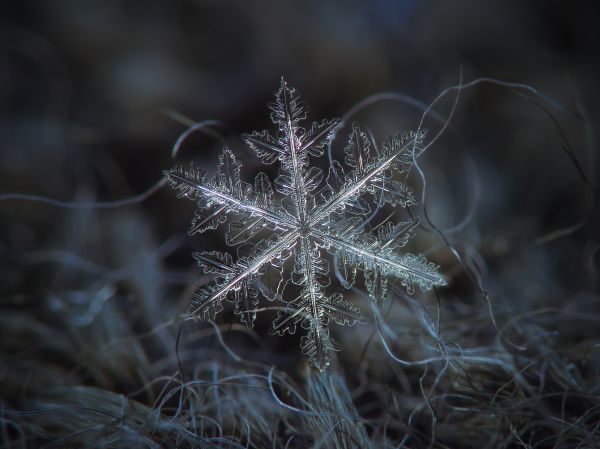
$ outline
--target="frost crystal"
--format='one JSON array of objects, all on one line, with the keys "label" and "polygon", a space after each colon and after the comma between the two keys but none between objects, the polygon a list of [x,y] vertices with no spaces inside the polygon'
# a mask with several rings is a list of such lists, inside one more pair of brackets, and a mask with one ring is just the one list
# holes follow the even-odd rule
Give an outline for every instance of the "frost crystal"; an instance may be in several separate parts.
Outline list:
[{"label": "frost crystal", "polygon": [[344,288],[349,289],[354,285],[359,270],[363,272],[366,289],[377,304],[381,305],[389,295],[388,281],[395,277],[411,294],[417,284],[423,291],[446,284],[437,267],[423,256],[399,252],[413,235],[418,224],[416,219],[395,224],[386,221],[374,231],[365,230],[372,204],[407,207],[416,203],[412,191],[404,182],[414,158],[422,148],[423,133],[406,132],[390,138],[379,147],[372,144],[366,133],[354,123],[345,150],[347,171],[337,160],[331,163],[327,175],[319,168],[310,165],[309,157],[322,157],[339,123],[337,119],[314,122],[307,131],[301,125],[307,114],[297,92],[283,80],[270,107],[272,121],[278,129],[274,136],[265,131],[244,135],[244,139],[265,165],[279,163],[279,175],[272,184],[266,173],[258,173],[252,186],[240,178],[241,165],[229,148],[223,148],[216,176],[210,177],[201,168],[179,166],[165,173],[170,186],[178,192],[178,197],[186,197],[196,202],[197,208],[188,234],[192,235],[216,228],[231,217],[225,237],[227,245],[237,247],[238,258],[216,251],[194,253],[193,256],[204,271],[215,276],[215,283],[199,288],[184,318],[213,320],[223,308],[223,300],[234,301],[236,314],[245,325],[252,327],[256,315],[259,293],[271,301],[278,299],[287,305],[274,320],[271,332],[277,334],[294,333],[299,325],[307,332],[301,339],[301,351],[317,369],[324,370],[330,363],[329,351],[339,347],[328,335],[328,321],[351,326],[360,319],[359,310],[339,292],[325,293],[331,281],[331,270],[326,253],[331,254],[337,276]]}]

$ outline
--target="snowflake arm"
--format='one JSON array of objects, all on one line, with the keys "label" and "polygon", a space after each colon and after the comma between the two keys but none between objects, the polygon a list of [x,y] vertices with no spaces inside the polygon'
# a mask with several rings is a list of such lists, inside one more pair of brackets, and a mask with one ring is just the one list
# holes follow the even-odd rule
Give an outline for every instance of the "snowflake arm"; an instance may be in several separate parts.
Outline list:
[{"label": "snowflake arm", "polygon": [[328,297],[323,293],[323,288],[329,286],[329,263],[321,257],[318,247],[308,239],[302,239],[292,279],[294,283],[303,287],[300,296],[288,305],[295,311],[280,311],[270,332],[282,335],[286,332],[294,334],[297,326],[301,322],[307,333],[301,340],[301,351],[308,358],[310,363],[319,370],[324,370],[331,362],[330,351],[335,350],[338,346],[329,335],[328,328],[329,319],[333,319],[337,324],[352,326],[360,319],[360,310],[344,299],[340,293],[335,293]]},{"label": "snowflake arm", "polygon": [[[209,229],[214,229],[225,220],[220,218],[228,209],[246,216],[256,216],[276,225],[292,227],[293,225],[287,216],[274,208],[266,201],[261,202],[252,196],[248,184],[242,182],[239,178],[239,171],[241,164],[237,163],[230,150],[225,147],[221,160],[223,161],[219,167],[219,174],[212,180],[207,180],[205,171],[193,166],[189,168],[178,166],[171,170],[164,172],[168,183],[173,189],[178,191],[178,197],[186,197],[192,200],[197,200],[199,208],[204,214],[197,213],[195,222],[190,230],[190,235]],[[233,163],[236,169],[230,168]]]},{"label": "snowflake arm", "polygon": [[200,318],[214,320],[217,313],[222,310],[221,301],[233,293],[236,304],[236,314],[250,313],[251,317],[241,320],[251,328],[255,313],[249,312],[256,307],[243,307],[242,303],[248,301],[248,295],[256,299],[255,289],[251,284],[260,273],[261,268],[268,263],[279,257],[286,257],[281,254],[292,249],[299,234],[295,231],[289,231],[274,242],[267,243],[267,248],[253,257],[241,259],[236,263],[231,262],[231,257],[216,261],[208,260],[202,253],[200,267],[205,267],[205,273],[216,273],[213,267],[222,268],[218,273],[223,276],[223,281],[209,286],[200,288],[195,294],[192,302],[184,316],[187,320]]},{"label": "snowflake arm", "polygon": [[[324,294],[322,290],[328,283],[329,267],[326,260],[320,259],[318,255],[318,250],[309,248],[310,240],[303,238],[300,249],[298,265],[300,265],[302,276],[300,284],[304,284],[303,295],[307,303],[308,317],[308,334],[301,339],[301,349],[303,354],[307,356],[311,364],[322,371],[330,362],[328,352],[331,347],[327,330],[327,322],[323,312],[323,308],[318,306]],[[320,277],[325,278],[324,280],[317,279]]]},{"label": "snowflake arm", "polygon": [[[349,201],[353,201],[366,190],[370,191],[383,189],[388,195],[388,202],[392,202],[395,195],[404,196],[405,200],[397,200],[405,205],[409,202],[407,195],[408,190],[399,188],[403,185],[396,181],[393,185],[397,190],[386,188],[387,177],[385,172],[394,168],[400,168],[400,172],[406,170],[406,166],[412,164],[411,150],[422,141],[423,134],[409,133],[390,139],[383,147],[381,152],[370,157],[367,151],[368,143],[365,136],[360,136],[360,131],[355,124],[350,139],[351,144],[346,149],[347,156],[346,160],[356,168],[346,176],[338,191],[334,194],[322,205],[316,211],[311,217],[310,224],[315,226],[323,219],[328,217],[337,210],[344,207]],[[337,163],[332,165],[330,171],[339,169],[334,168]],[[358,132],[359,138],[355,137]],[[357,140],[353,144],[353,139]]]},{"label": "snowflake arm", "polygon": [[418,285],[423,290],[430,290],[433,286],[446,286],[446,280],[438,271],[439,267],[427,261],[423,255],[416,256],[409,253],[400,256],[391,251],[387,251],[382,242],[365,239],[359,236],[352,240],[339,239],[329,235],[320,234],[326,247],[333,249],[334,254],[347,258],[348,253],[354,257],[350,259],[365,271],[376,270],[384,275],[392,275],[401,279],[402,285],[406,287],[410,293],[414,293],[414,285]]},{"label": "snowflake arm", "polygon": [[281,168],[283,172],[274,182],[279,193],[291,197],[293,204],[293,214],[301,225],[305,224],[307,212],[307,202],[311,194],[321,182],[323,175],[322,171],[316,167],[308,167],[308,156],[321,156],[324,149],[333,137],[335,129],[339,123],[339,119],[315,121],[307,133],[300,125],[300,121],[306,117],[305,105],[300,101],[298,92],[294,89],[289,87],[282,77],[280,89],[275,94],[275,101],[269,105],[271,111],[271,120],[278,128],[277,138],[273,138],[267,131],[257,132],[244,136],[246,143],[254,150],[264,163],[271,164],[277,160],[281,161]]}]

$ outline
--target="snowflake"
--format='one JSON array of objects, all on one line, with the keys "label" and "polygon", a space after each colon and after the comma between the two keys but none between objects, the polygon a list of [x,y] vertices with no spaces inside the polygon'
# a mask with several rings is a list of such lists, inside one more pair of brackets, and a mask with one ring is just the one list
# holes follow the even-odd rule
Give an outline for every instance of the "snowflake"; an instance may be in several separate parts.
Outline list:
[{"label": "snowflake", "polygon": [[332,161],[325,180],[323,170],[309,164],[309,157],[322,157],[341,121],[336,119],[314,122],[308,130],[300,126],[307,114],[297,92],[283,80],[270,106],[272,122],[278,127],[275,137],[265,131],[244,135],[244,139],[265,165],[279,163],[279,175],[272,184],[266,173],[258,173],[252,186],[240,178],[241,165],[227,146],[223,149],[216,176],[208,178],[205,171],[192,165],[188,167],[179,166],[165,173],[170,186],[177,190],[179,197],[186,197],[198,203],[188,234],[192,235],[216,228],[232,215],[225,237],[227,245],[237,247],[237,261],[228,253],[214,251],[192,253],[203,271],[216,277],[215,283],[198,288],[184,318],[214,320],[217,313],[223,310],[223,300],[234,301],[236,314],[245,325],[252,327],[256,314],[259,292],[270,301],[277,299],[286,303],[272,324],[271,334],[293,334],[299,325],[307,332],[301,339],[301,351],[317,369],[323,370],[331,363],[330,351],[339,347],[328,334],[329,319],[339,324],[353,326],[360,318],[359,310],[339,292],[327,294],[331,270],[325,251],[332,256],[337,277],[344,288],[349,289],[354,285],[358,270],[363,272],[365,286],[373,300],[381,305],[389,295],[388,278],[397,278],[410,294],[417,284],[423,291],[446,284],[435,265],[422,256],[398,252],[414,235],[418,219],[393,224],[387,219],[375,230],[365,230],[371,211],[370,204],[407,207],[416,203],[412,191],[405,182],[413,160],[413,151],[417,156],[422,148],[424,133],[406,132],[390,138],[377,147],[357,124],[353,125],[345,151],[346,172],[340,162]]}]

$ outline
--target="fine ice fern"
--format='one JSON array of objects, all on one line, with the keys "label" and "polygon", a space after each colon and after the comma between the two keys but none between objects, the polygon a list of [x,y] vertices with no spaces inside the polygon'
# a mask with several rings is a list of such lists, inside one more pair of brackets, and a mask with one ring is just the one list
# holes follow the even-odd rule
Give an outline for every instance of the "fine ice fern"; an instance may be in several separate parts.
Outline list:
[{"label": "fine ice fern", "polygon": [[[279,163],[279,174],[273,184],[266,174],[258,173],[252,185],[241,179],[241,165],[229,148],[223,148],[216,175],[209,177],[201,168],[179,166],[165,173],[170,186],[181,196],[196,201],[197,208],[188,233],[192,235],[216,228],[231,216],[225,235],[227,245],[237,247],[238,258],[216,251],[193,253],[194,258],[205,272],[215,276],[215,282],[198,289],[184,318],[213,320],[223,308],[223,300],[232,301],[242,323],[252,328],[260,295],[271,301],[278,299],[287,305],[274,320],[271,332],[279,334],[294,333],[299,325],[306,332],[301,341],[302,352],[317,369],[324,370],[330,364],[330,351],[338,347],[328,335],[329,320],[352,327],[360,318],[359,310],[339,292],[328,293],[333,270],[344,288],[349,289],[355,284],[358,270],[363,272],[365,287],[375,302],[381,306],[389,295],[388,283],[395,277],[411,294],[418,285],[423,291],[446,284],[437,267],[423,256],[399,252],[414,234],[418,219],[393,224],[387,220],[374,230],[367,229],[366,224],[373,208],[386,204],[405,207],[415,204],[413,193],[405,181],[413,161],[413,153],[418,156],[423,144],[424,133],[407,132],[395,135],[376,147],[358,124],[353,125],[345,151],[346,171],[341,163],[332,160],[327,174],[310,163],[310,158],[322,157],[340,123],[337,119],[314,122],[307,131],[301,124],[307,114],[297,92],[283,80],[270,107],[272,121],[277,129],[274,136],[267,131],[255,132],[242,136],[265,165]],[[329,260],[336,264],[332,269]]]}]

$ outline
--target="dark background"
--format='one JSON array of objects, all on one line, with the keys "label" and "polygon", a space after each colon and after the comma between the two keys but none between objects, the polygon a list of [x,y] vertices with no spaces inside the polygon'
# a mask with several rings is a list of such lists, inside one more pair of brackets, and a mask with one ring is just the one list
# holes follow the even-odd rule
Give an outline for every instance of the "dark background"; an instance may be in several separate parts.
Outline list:
[{"label": "dark background", "polygon": [[[452,2],[374,1],[367,7],[359,2],[305,2],[298,4],[275,2],[78,2],[19,2],[2,3],[2,169],[7,191],[33,192],[70,200],[80,188],[93,188],[94,194],[110,199],[127,190],[138,192],[154,182],[163,168],[170,165],[170,148],[183,127],[164,115],[164,111],[176,111],[194,121],[214,119],[226,124],[233,135],[267,126],[265,105],[283,75],[300,90],[314,117],[338,116],[369,95],[394,90],[428,103],[443,89],[457,83],[461,66],[465,82],[484,76],[531,85],[560,104],[566,113],[558,118],[590,179],[595,171],[590,161],[598,93],[596,87],[598,40],[594,2]],[[562,165],[565,178],[572,174],[564,155],[560,154],[560,137],[542,112],[502,89],[485,86],[463,93],[455,125],[479,157],[492,164],[518,169],[526,162]],[[118,166],[123,183],[100,173],[102,163]],[[202,145],[185,147],[196,158],[203,158]],[[532,178],[524,174],[514,181],[524,188]],[[370,113],[383,115],[384,111],[375,107]]]},{"label": "dark background", "polygon": [[[188,253],[197,248],[217,249],[223,245],[219,232],[197,239],[184,236],[194,207],[165,189],[123,208],[63,207],[15,198],[12,193],[36,195],[78,204],[127,198],[150,189],[173,164],[172,145],[190,123],[211,119],[223,123],[215,128],[241,158],[248,179],[262,167],[237,136],[245,132],[271,127],[266,106],[282,76],[302,93],[312,119],[340,117],[360,100],[385,92],[401,93],[405,101],[378,100],[354,116],[380,140],[398,131],[416,127],[423,109],[445,88],[482,77],[527,85],[540,93],[485,82],[461,91],[450,128],[424,157],[429,215],[467,264],[461,266],[441,237],[425,225],[417,242],[420,251],[429,252],[452,282],[440,295],[448,314],[448,337],[463,336],[466,347],[491,344],[496,335],[479,290],[466,268],[475,272],[496,306],[500,327],[517,314],[552,309],[554,318],[535,323],[535,328],[558,335],[550,346],[568,361],[597,360],[600,335],[595,321],[561,321],[565,307],[581,316],[598,316],[598,268],[597,137],[599,113],[600,37],[598,8],[595,1],[398,1],[346,2],[96,1],[51,1],[5,1],[0,4],[0,272],[3,324],[0,395],[9,408],[27,409],[45,390],[23,388],[22,378],[39,376],[40,385],[95,385],[126,394],[141,385],[128,350],[107,360],[81,361],[81,357],[111,340],[112,333],[144,333],[177,316],[188,296],[184,293],[199,276]],[[271,315],[259,318],[257,333],[276,357],[248,349],[250,358],[287,366],[292,375],[302,364],[296,342],[266,336]],[[213,171],[221,142],[207,134],[196,133],[181,147],[176,161],[193,160]],[[170,328],[145,347],[147,364],[172,357],[176,330]],[[86,345],[87,327],[111,300],[119,316],[94,334],[99,346]],[[361,353],[348,337],[339,337],[350,349],[340,355],[340,372],[352,371]],[[457,91],[452,91],[433,108],[443,117],[448,115]],[[188,370],[222,356],[218,343],[212,354],[189,360]],[[424,124],[434,133],[442,125],[430,114]],[[341,159],[346,130],[334,146],[334,156]],[[475,315],[481,318],[477,325],[452,326]],[[592,385],[598,372],[580,373]],[[60,346],[62,339],[79,341],[75,346]],[[226,312],[220,322],[229,324],[235,318]],[[164,371],[148,368],[150,378]],[[242,347],[258,347],[242,340]]]}]

